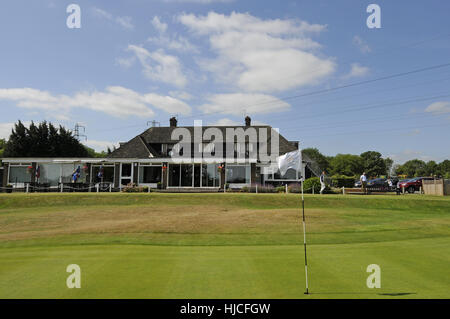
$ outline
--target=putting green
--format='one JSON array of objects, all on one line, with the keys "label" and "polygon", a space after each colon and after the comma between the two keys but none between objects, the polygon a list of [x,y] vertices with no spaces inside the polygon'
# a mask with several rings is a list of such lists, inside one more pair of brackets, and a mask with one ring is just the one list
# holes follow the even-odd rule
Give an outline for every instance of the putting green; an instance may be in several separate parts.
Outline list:
[{"label": "putting green", "polygon": [[[0,298],[450,298],[450,200],[446,198],[411,196],[306,196],[308,226],[310,295],[303,295],[305,283],[301,226],[298,207],[299,199],[297,195],[259,194],[111,194],[16,195],[0,195]],[[81,289],[68,289],[66,284],[68,264],[78,264],[81,268]],[[381,268],[381,289],[368,289],[366,266],[377,263]]]}]

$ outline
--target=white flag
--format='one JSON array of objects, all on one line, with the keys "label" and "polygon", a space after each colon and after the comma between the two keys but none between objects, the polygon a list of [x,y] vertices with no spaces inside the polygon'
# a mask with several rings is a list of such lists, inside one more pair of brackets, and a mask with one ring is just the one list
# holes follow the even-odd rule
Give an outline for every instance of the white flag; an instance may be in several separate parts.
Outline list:
[{"label": "white flag", "polygon": [[285,175],[288,170],[289,169],[293,169],[299,172],[301,172],[302,159],[301,150],[297,150],[297,151],[290,152],[278,157],[277,161],[279,170],[281,175]]}]

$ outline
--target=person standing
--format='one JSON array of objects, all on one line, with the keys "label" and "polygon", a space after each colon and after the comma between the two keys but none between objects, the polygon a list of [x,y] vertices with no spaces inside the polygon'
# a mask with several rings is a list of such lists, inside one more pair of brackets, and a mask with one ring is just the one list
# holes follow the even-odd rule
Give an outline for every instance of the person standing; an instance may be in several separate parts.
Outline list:
[{"label": "person standing", "polygon": [[401,194],[400,180],[399,179],[396,185],[396,194],[399,195]]},{"label": "person standing", "polygon": [[321,185],[320,194],[323,194],[323,192],[325,189],[326,188],[325,179],[326,174],[325,171],[323,171],[320,177],[320,183]]},{"label": "person standing", "polygon": [[366,174],[364,171],[363,173],[360,177],[361,185],[361,187],[363,194],[367,194],[367,179]]},{"label": "person standing", "polygon": [[387,179],[388,188],[388,192],[389,191],[393,190],[393,183],[390,177]]}]

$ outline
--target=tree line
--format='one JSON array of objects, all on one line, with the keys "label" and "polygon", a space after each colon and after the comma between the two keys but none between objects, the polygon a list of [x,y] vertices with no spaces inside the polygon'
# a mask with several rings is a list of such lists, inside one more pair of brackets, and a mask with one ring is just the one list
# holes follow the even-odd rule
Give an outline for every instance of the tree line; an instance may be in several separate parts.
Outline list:
[{"label": "tree line", "polygon": [[45,121],[38,124],[32,122],[27,128],[20,120],[14,126],[8,140],[0,139],[0,157],[87,157],[104,157],[108,154],[105,152],[98,153],[93,149],[82,144],[74,137],[72,132],[62,126],[57,127],[52,124]]},{"label": "tree line", "polygon": [[440,163],[433,161],[426,162],[418,159],[410,160],[400,165],[394,165],[394,161],[390,157],[383,158],[381,153],[374,151],[368,151],[359,155],[349,154],[338,154],[335,156],[325,156],[316,148],[305,148],[302,153],[317,163],[321,170],[325,170],[328,175],[335,176],[341,176],[356,177],[360,175],[364,172],[370,177],[385,176],[399,176],[404,175],[408,177],[434,176],[450,178],[450,160],[445,160]]}]

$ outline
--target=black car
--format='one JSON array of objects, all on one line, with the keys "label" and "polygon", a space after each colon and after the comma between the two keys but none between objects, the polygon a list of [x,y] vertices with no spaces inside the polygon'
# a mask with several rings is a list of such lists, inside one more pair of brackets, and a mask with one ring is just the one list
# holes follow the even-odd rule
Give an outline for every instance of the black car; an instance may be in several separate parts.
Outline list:
[{"label": "black car", "polygon": [[[376,178],[367,181],[367,188],[377,189],[384,190],[394,190],[396,187],[398,180],[398,178],[391,178],[392,186],[389,185],[388,179],[384,178]],[[356,183],[355,181],[355,187],[361,188],[361,181],[357,181]]]},{"label": "black car", "polygon": [[368,187],[373,187],[373,188],[386,186],[387,184],[387,179],[385,178],[374,178],[376,179],[369,180],[367,184]]}]

